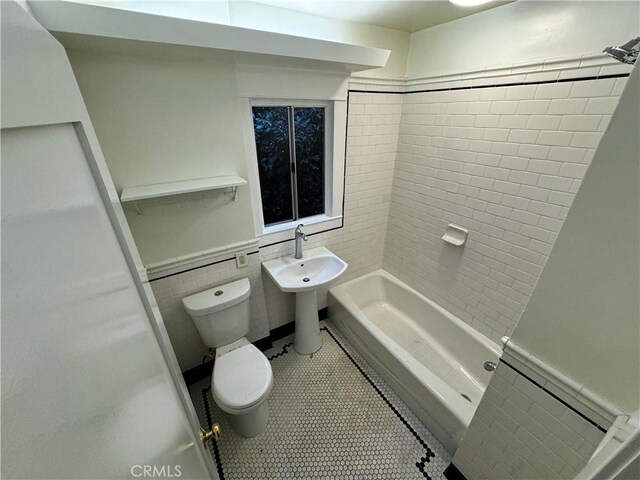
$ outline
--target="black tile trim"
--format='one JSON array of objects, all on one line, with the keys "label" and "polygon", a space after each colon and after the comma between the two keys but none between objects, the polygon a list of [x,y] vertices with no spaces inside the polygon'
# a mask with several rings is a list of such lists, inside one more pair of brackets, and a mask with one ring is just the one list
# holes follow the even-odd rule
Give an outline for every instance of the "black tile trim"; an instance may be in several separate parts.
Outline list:
[{"label": "black tile trim", "polygon": [[628,77],[630,73],[624,73],[620,74],[614,74],[598,76],[580,77],[552,80],[545,80],[525,82],[519,82],[499,84],[491,84],[472,86],[441,88],[428,89],[409,91],[389,91],[367,90],[353,89],[348,91],[352,93],[381,94],[402,95],[420,93],[429,93],[445,91],[453,91],[479,89],[506,87],[536,85],[573,82]]},{"label": "black tile trim", "polygon": [[578,415],[593,426],[602,432],[606,434],[607,429],[603,427],[593,420],[588,417],[584,414],[549,390],[542,385],[537,382],[517,368],[512,365],[503,359],[500,359],[500,361],[520,375],[558,401]]},{"label": "black tile trim", "polygon": [[[168,278],[185,273],[203,268],[222,263],[230,261],[235,261],[235,256],[233,257],[224,259],[216,261],[203,265],[182,270],[181,271],[165,275],[161,277],[155,278],[148,281],[151,283],[163,279]],[[248,256],[249,255],[259,254],[259,251],[255,251],[251,252],[248,252]]]},{"label": "black tile trim", "polygon": [[271,361],[275,359],[288,353],[289,353],[289,349],[292,345],[293,347],[294,342],[290,342],[282,346],[281,351],[267,358],[270,362]]},{"label": "black tile trim", "polygon": [[[202,388],[201,393],[204,405],[206,418],[208,429],[211,429],[213,422],[207,393],[211,390],[210,384],[208,387]],[[214,440],[211,444],[218,474],[220,480],[225,480],[223,468],[220,454],[218,446],[217,441]]]},{"label": "black tile trim", "polygon": [[467,480],[463,473],[452,463],[450,463],[448,467],[444,470],[443,474],[447,480]]},{"label": "black tile trim", "polygon": [[252,342],[254,346],[258,348],[259,350],[263,352],[267,350],[273,346],[272,344],[272,340],[270,336],[268,336],[263,338],[256,341]]},{"label": "black tile trim", "polygon": [[390,401],[380,389],[371,379],[345,348],[337,339],[331,331],[327,327],[323,327],[320,329],[326,332],[343,352],[363,377],[380,397],[384,402],[393,412],[426,451],[425,456],[420,459],[415,465],[427,480],[431,480],[425,469],[425,464],[429,462],[431,458],[435,457],[434,453],[426,443]]},{"label": "black tile trim", "polygon": [[291,321],[273,329],[270,332],[269,338],[272,343],[294,333],[295,331],[295,321]]},{"label": "black tile trim", "polygon": [[198,366],[192,368],[182,373],[185,384],[188,386],[201,380],[211,375],[214,363],[213,359],[205,362]]},{"label": "black tile trim", "polygon": [[435,455],[431,450],[428,450],[425,456],[420,458],[420,462],[416,462],[416,466],[421,473],[422,473],[425,478],[430,479],[426,470],[426,463],[430,462],[431,457],[432,458],[436,456]]},{"label": "black tile trim", "polygon": [[[361,375],[365,379],[378,395],[426,451],[425,455],[415,464],[418,469],[427,480],[432,480],[426,471],[425,465],[430,462],[431,458],[435,458],[435,454],[421,437],[402,415],[373,381],[334,335],[327,327],[322,327],[321,330],[326,332],[347,357]],[[211,429],[211,417],[208,392],[211,387],[202,388],[202,393],[208,425]],[[216,463],[221,480],[224,480],[222,462],[217,448],[217,444],[214,441],[213,446]],[[293,342],[289,342],[283,346],[279,352],[267,358],[271,361],[289,353]]]},{"label": "black tile trim", "polygon": [[346,109],[345,116],[346,114],[345,125],[345,131],[344,154],[344,161],[343,184],[342,209],[341,208],[342,216],[342,223],[341,228],[344,227],[345,208],[346,188],[347,165],[348,139],[349,118],[350,96],[350,92],[351,91],[347,90]]}]

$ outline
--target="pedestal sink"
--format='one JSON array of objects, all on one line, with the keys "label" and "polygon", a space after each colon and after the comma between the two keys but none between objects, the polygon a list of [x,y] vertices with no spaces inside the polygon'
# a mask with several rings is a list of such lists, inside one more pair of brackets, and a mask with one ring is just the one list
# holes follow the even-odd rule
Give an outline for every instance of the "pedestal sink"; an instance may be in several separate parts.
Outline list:
[{"label": "pedestal sink", "polygon": [[279,288],[284,292],[294,292],[296,296],[296,309],[294,343],[295,350],[301,354],[312,354],[321,348],[322,343],[320,334],[316,295],[317,289],[330,283],[342,275],[349,265],[323,246],[305,251],[301,259],[296,259],[292,256],[283,257],[262,263],[263,267]]}]

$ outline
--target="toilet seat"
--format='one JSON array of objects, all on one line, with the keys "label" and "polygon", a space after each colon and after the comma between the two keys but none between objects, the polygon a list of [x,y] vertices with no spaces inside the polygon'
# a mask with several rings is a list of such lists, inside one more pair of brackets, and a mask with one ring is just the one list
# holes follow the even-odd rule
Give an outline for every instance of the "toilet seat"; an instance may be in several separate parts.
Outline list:
[{"label": "toilet seat", "polygon": [[212,376],[212,392],[214,399],[220,408],[229,413],[236,413],[254,406],[267,397],[272,387],[273,377],[271,366],[265,355],[251,343],[235,349],[216,358]]}]

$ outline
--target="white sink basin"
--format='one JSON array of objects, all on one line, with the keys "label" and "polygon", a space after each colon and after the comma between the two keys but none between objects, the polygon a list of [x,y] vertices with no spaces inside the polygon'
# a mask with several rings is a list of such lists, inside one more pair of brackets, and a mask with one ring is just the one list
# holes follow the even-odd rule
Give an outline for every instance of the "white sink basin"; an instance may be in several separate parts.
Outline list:
[{"label": "white sink basin", "polygon": [[322,339],[320,333],[316,294],[317,289],[328,284],[343,274],[348,264],[324,247],[303,251],[303,258],[297,259],[292,256],[283,257],[262,263],[263,267],[279,288],[285,292],[294,292],[296,296],[296,309],[294,343],[295,350],[301,354],[311,354],[319,350],[322,345]]},{"label": "white sink basin", "polygon": [[264,268],[280,289],[285,292],[302,292],[316,289],[326,285],[336,279],[344,273],[348,264],[324,247],[320,247],[304,252],[302,259],[296,259],[292,256],[284,257],[263,263]]}]

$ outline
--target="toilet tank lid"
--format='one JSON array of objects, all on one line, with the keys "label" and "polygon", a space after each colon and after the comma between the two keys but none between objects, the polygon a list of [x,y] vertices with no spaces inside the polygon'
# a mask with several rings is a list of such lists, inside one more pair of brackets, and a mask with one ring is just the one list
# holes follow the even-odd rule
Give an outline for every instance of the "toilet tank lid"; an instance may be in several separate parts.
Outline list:
[{"label": "toilet tank lid", "polygon": [[213,313],[233,306],[250,297],[250,281],[246,278],[209,289],[184,298],[181,300],[186,311],[192,315],[203,315]]}]

